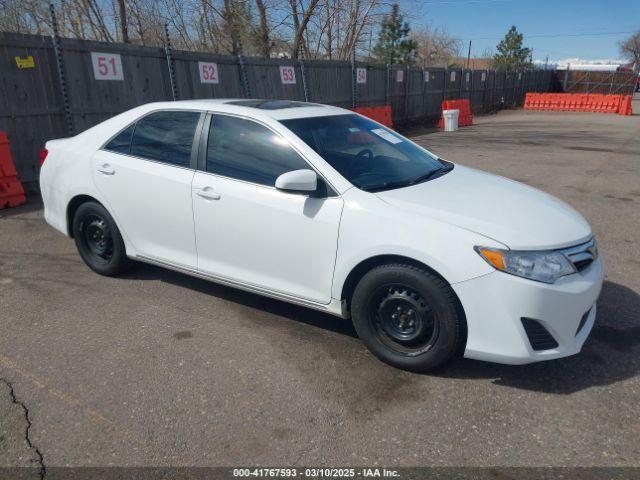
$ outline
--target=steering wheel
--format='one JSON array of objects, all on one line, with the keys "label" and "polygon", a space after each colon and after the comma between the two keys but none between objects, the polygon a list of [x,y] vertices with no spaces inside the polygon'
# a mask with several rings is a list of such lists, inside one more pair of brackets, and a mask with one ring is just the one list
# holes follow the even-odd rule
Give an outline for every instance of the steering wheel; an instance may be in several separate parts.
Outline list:
[{"label": "steering wheel", "polygon": [[349,174],[353,173],[353,169],[357,167],[357,163],[358,164],[360,159],[366,155],[369,157],[369,161],[373,161],[374,157],[372,150],[366,148],[362,150],[361,150],[353,159],[350,164],[349,169]]}]

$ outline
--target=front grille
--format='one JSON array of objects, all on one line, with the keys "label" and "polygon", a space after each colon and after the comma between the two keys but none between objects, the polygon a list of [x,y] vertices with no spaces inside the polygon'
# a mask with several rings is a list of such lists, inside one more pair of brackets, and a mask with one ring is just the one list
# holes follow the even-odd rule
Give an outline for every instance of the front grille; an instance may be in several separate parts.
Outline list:
[{"label": "front grille", "polygon": [[558,343],[543,325],[539,321],[530,318],[522,317],[521,321],[533,350],[536,351],[553,349],[558,347]]},{"label": "front grille", "polygon": [[578,272],[581,272],[594,262],[598,255],[597,243],[593,237],[590,241],[580,245],[560,250],[573,264]]},{"label": "front grille", "polygon": [[584,326],[587,321],[588,318],[591,311],[591,307],[587,312],[585,312],[581,319],[575,334],[576,337],[578,335]]}]

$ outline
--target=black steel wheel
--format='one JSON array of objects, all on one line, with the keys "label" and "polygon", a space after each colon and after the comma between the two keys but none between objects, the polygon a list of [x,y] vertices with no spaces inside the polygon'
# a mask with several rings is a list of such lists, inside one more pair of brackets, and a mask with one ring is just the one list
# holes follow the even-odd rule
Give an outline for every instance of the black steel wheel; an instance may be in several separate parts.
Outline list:
[{"label": "black steel wheel", "polygon": [[459,350],[464,339],[465,320],[463,312],[451,287],[443,280],[432,272],[409,265],[399,264],[389,264],[376,267],[364,275],[355,289],[351,304],[352,317],[356,331],[367,347],[381,360],[403,369],[415,371],[426,371],[434,369],[448,361]]},{"label": "black steel wheel", "polygon": [[82,233],[81,241],[84,243],[86,249],[94,256],[96,261],[108,263],[113,256],[113,239],[108,225],[106,220],[97,214],[90,214],[81,219],[80,229]]},{"label": "black steel wheel", "polygon": [[440,324],[434,316],[434,312],[422,295],[406,285],[398,284],[383,285],[372,295],[370,309],[375,333],[379,340],[399,354],[412,356],[421,354],[431,348],[437,339]]},{"label": "black steel wheel", "polygon": [[119,231],[112,217],[104,207],[96,202],[88,202],[79,206],[74,215],[72,230],[77,248],[81,257],[90,268],[100,274],[110,276],[120,273],[130,266],[130,261],[126,256],[125,246]]}]

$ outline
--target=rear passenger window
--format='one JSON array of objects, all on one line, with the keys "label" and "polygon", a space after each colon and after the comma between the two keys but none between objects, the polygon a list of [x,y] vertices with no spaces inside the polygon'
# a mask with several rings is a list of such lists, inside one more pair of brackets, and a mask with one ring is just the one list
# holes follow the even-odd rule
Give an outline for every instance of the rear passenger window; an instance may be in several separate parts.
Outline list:
[{"label": "rear passenger window", "polygon": [[131,141],[132,135],[136,124],[132,124],[117,135],[104,147],[107,150],[112,151],[117,153],[128,154],[130,150]]},{"label": "rear passenger window", "polygon": [[276,178],[284,173],[295,170],[311,168],[307,162],[294,151],[287,141],[267,128],[255,122],[235,117],[220,115],[214,115],[209,133],[206,168],[208,172],[263,185],[274,186]]},{"label": "rear passenger window", "polygon": [[194,137],[200,114],[199,112],[172,111],[164,111],[150,114],[138,121],[133,134],[130,151],[131,155],[184,167],[190,167],[191,151]]}]

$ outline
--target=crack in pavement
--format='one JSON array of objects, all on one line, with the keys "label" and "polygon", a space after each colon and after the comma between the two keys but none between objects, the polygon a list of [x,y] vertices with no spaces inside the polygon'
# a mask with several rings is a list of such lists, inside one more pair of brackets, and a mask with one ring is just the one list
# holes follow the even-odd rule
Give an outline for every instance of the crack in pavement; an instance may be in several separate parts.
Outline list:
[{"label": "crack in pavement", "polygon": [[0,378],[0,382],[6,384],[9,389],[11,399],[14,404],[22,408],[27,425],[26,425],[24,437],[27,444],[35,453],[38,459],[40,479],[44,479],[46,475],[46,467],[44,463],[44,458],[42,452],[32,442],[30,436],[30,430],[32,426],[32,423],[29,416],[29,410],[24,403],[17,399],[12,383],[3,378]]}]

